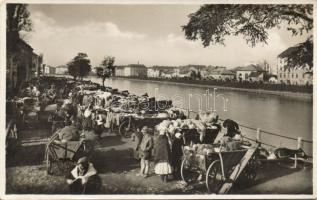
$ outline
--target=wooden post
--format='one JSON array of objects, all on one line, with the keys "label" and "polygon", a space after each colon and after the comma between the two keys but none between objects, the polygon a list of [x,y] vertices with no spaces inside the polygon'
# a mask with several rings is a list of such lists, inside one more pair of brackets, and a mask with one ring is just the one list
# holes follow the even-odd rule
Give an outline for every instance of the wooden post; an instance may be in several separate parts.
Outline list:
[{"label": "wooden post", "polygon": [[297,166],[297,154],[295,152],[294,163],[294,167],[296,170]]},{"label": "wooden post", "polygon": [[298,140],[297,149],[301,149],[302,147],[302,137],[298,137],[298,138],[297,142]]},{"label": "wooden post", "polygon": [[256,137],[256,142],[260,143],[261,141],[261,132],[260,128],[257,128]]}]

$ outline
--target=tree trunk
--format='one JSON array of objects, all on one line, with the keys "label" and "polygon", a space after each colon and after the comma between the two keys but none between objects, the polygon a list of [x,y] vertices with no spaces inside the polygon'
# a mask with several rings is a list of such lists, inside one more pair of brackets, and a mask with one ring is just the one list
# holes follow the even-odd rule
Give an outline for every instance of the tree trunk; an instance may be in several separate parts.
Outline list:
[{"label": "tree trunk", "polygon": [[103,77],[102,80],[102,86],[105,87],[105,85],[104,82],[105,84],[105,79],[107,78]]}]

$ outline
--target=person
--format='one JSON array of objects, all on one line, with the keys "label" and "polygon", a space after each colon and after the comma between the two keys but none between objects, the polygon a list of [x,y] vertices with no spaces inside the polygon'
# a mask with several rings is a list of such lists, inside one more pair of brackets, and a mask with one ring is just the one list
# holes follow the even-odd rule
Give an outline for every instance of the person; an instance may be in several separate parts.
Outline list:
[{"label": "person", "polygon": [[227,134],[226,132],[225,136],[228,136],[232,138],[237,134],[240,134],[239,126],[238,123],[237,123],[234,121],[230,119],[226,119],[223,123],[223,127],[227,129]]},{"label": "person", "polygon": [[64,123],[65,113],[62,111],[61,106],[60,104],[57,104],[55,112],[51,115],[50,115],[49,119],[49,122],[53,123],[52,124],[51,132],[53,135],[58,128],[62,128],[64,125]]},{"label": "person", "polygon": [[92,163],[90,162],[86,156],[84,156],[78,160],[77,164],[75,167],[66,178],[66,181],[68,185],[70,192],[70,193],[77,194],[81,194],[88,193],[92,192],[92,190],[96,189],[97,171],[94,167]]},{"label": "person", "polygon": [[137,160],[141,159],[140,158],[140,152],[139,154],[140,149],[140,145],[143,137],[143,135],[139,130],[137,131],[133,133],[132,132],[131,138],[134,143],[133,152],[133,157]]},{"label": "person", "polygon": [[149,133],[148,127],[146,126],[144,126],[141,131],[143,135],[143,137],[140,146],[140,155],[141,161],[140,165],[141,165],[140,173],[136,175],[139,176],[143,176],[144,178],[148,177],[149,173],[149,167],[151,155],[151,152],[153,148],[153,139],[151,135]]},{"label": "person", "polygon": [[58,132],[59,138],[60,140],[64,142],[71,141],[75,141],[79,140],[79,131],[77,127],[75,125],[75,121],[76,120],[72,119],[71,124],[64,127]]},{"label": "person", "polygon": [[100,139],[101,137],[101,136],[104,130],[104,124],[106,120],[107,116],[106,118],[106,114],[101,112],[102,111],[97,110],[96,112],[96,116],[95,120],[94,127],[96,133],[99,137]]},{"label": "person", "polygon": [[179,131],[175,133],[175,138],[172,143],[172,167],[174,172],[174,176],[177,177],[179,177],[180,173],[181,162],[183,154],[183,151],[184,141],[181,133]]},{"label": "person", "polygon": [[161,179],[163,182],[167,182],[168,181],[167,179],[168,175],[172,173],[172,168],[170,164],[171,158],[171,150],[170,146],[169,139],[166,134],[166,130],[162,129],[159,133],[159,135],[156,140],[155,142],[154,149],[154,156],[155,166],[154,170],[156,174],[160,175]]}]

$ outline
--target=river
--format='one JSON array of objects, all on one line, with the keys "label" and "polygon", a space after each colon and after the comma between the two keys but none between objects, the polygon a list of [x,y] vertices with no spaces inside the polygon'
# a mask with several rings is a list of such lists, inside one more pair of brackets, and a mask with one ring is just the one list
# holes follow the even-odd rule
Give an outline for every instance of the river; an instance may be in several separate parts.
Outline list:
[{"label": "river", "polygon": [[[240,124],[270,132],[294,138],[302,137],[305,140],[312,141],[313,136],[312,129],[313,104],[311,100],[294,99],[276,95],[269,95],[237,91],[223,90],[202,86],[202,87],[183,85],[171,83],[163,83],[125,79],[112,78],[105,81],[105,85],[122,90],[127,90],[131,93],[139,95],[146,93],[150,96],[154,96],[158,99],[172,99],[174,105],[179,107],[188,108],[194,111],[203,110],[216,110],[222,120],[229,118],[235,120]],[[266,143],[279,147],[284,147],[297,148],[297,141],[262,133],[261,140]],[[252,138],[256,137],[255,131],[242,127],[242,134]],[[310,155],[312,155],[312,143],[303,142],[303,149]],[[91,80],[98,83],[103,81],[92,76]]]}]

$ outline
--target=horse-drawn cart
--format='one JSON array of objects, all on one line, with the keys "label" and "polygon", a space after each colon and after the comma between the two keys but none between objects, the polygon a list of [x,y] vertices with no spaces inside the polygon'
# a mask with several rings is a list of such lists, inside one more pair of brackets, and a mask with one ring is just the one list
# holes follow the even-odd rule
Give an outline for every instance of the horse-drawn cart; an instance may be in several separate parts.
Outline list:
[{"label": "horse-drawn cart", "polygon": [[205,175],[205,183],[207,188],[209,192],[214,193],[218,193],[223,194],[228,192],[235,181],[241,176],[247,179],[247,181],[251,181],[255,179],[257,166],[255,159],[255,154],[257,146],[244,149],[240,150],[230,151],[222,151],[221,146],[214,149],[218,151],[210,152],[198,153],[194,151],[190,150],[184,150],[184,156],[181,167],[181,176],[184,181],[189,184],[193,183],[199,179],[202,180]]}]

